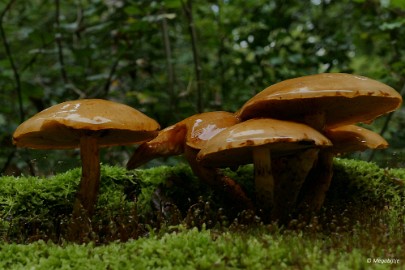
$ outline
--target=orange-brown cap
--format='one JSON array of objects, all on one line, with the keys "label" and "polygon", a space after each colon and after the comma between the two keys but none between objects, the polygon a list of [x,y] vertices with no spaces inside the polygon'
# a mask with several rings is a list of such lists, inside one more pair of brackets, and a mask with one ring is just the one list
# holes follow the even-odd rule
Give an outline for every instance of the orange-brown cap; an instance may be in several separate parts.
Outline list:
[{"label": "orange-brown cap", "polygon": [[251,119],[227,128],[210,139],[198,154],[197,158],[203,165],[221,167],[251,163],[253,156],[252,152],[253,148],[266,146],[271,150],[272,154],[277,155],[288,154],[298,150],[313,147],[327,147],[332,145],[328,139],[316,130],[306,125],[298,123],[266,118],[261,119]]},{"label": "orange-brown cap", "polygon": [[212,112],[207,112],[194,115],[185,119],[180,123],[185,123],[187,127],[186,144],[191,147],[196,149],[200,149],[204,146],[207,141],[220,132],[226,128],[234,125],[238,123],[239,119],[232,113],[223,111],[216,111]]},{"label": "orange-brown cap", "polygon": [[40,112],[24,122],[17,128],[13,135],[13,143],[20,147],[25,147],[37,149],[60,149],[77,148],[79,145],[80,137],[84,134],[97,134],[100,146],[125,145],[140,142],[155,137],[159,128],[159,124],[154,120],[135,109],[126,105],[106,100],[98,99],[81,99],[83,100],[68,101],[53,106]]},{"label": "orange-brown cap", "polygon": [[359,151],[363,151],[369,149],[383,149],[388,147],[388,142],[382,137],[378,134],[372,131],[358,126],[352,125],[347,125],[332,129],[325,130],[325,136],[331,140],[333,144],[331,151],[341,154],[346,153]]},{"label": "orange-brown cap", "polygon": [[341,125],[352,124],[360,122],[370,122],[379,116],[395,110],[401,105],[402,99],[401,95],[392,88],[380,82],[362,76],[340,73],[324,73],[286,80],[270,86],[246,102],[243,107],[235,114],[243,120],[259,117],[267,117],[281,119],[300,121],[308,114],[325,113],[325,128],[333,128]]}]

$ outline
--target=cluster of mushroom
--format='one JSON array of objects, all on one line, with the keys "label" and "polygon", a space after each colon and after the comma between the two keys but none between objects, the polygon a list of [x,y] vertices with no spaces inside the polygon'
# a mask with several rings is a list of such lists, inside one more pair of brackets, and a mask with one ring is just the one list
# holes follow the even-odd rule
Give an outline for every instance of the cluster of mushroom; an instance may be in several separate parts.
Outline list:
[{"label": "cluster of mushroom", "polygon": [[[236,113],[217,111],[194,115],[160,131],[157,122],[129,106],[105,100],[87,99],[65,102],[51,107],[37,114],[20,125],[13,135],[13,141],[17,146],[38,149],[59,149],[80,148],[82,163],[82,176],[73,211],[72,221],[92,216],[97,197],[100,179],[99,147],[140,143],[127,165],[127,169],[133,169],[157,157],[184,154],[193,171],[200,179],[221,192],[239,208],[261,208],[269,220],[283,220],[298,206],[305,206],[311,210],[318,210],[322,204],[332,176],[332,159],[334,155],[345,152],[387,147],[387,142],[375,132],[352,125],[359,122],[369,122],[379,116],[397,109],[403,100],[393,88],[365,77],[337,73],[307,76],[284,81],[270,86],[252,98]],[[234,167],[253,162],[255,170],[256,206],[238,184],[221,172],[220,167]],[[78,233],[80,226],[72,226],[73,233]]]},{"label": "cluster of mushroom", "polygon": [[256,201],[270,220],[286,221],[294,209],[317,211],[322,205],[332,177],[332,160],[334,155],[354,151],[360,151],[370,148],[385,148],[388,144],[380,135],[366,129],[353,125],[360,122],[369,123],[377,117],[397,109],[401,104],[402,98],[394,89],[382,83],[365,77],[339,73],[325,73],[286,80],[270,86],[246,102],[235,115],[241,122],[223,131],[212,138],[197,155],[197,160],[204,166],[227,166],[254,162],[255,171]]},{"label": "cluster of mushroom", "polygon": [[201,179],[244,208],[254,208],[252,203],[237,183],[223,175],[218,168],[235,166],[254,162],[256,195],[256,208],[263,209],[265,220],[274,220],[285,221],[296,208],[315,211],[321,207],[332,178],[332,159],[334,155],[354,151],[360,151],[370,148],[385,148],[388,144],[381,136],[369,130],[352,125],[359,122],[369,122],[379,116],[394,110],[400,106],[402,98],[395,90],[384,84],[364,77],[338,73],[306,76],[281,82],[267,88],[252,98],[235,114],[224,112],[211,112],[194,115],[161,131],[155,139],[144,143],[136,150],[127,165],[127,169],[134,169],[156,157],[184,154],[193,170]]}]

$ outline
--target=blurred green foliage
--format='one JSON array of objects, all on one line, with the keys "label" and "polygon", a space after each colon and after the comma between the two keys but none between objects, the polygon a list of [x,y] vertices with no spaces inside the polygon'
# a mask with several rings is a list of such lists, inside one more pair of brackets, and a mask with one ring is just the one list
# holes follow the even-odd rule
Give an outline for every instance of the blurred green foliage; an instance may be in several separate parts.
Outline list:
[{"label": "blurred green foliage", "polygon": [[[192,1],[170,0],[93,0],[51,1],[41,0],[23,1],[7,0],[0,3],[1,42],[0,51],[0,167],[3,173],[50,174],[78,166],[78,152],[16,150],[11,143],[12,133],[21,122],[46,107],[68,100],[82,98],[104,98],[118,101],[135,107],[158,121],[164,127],[199,111],[222,110],[235,111],[249,98],[269,85],[288,78],[323,72],[345,72],[363,75],[382,81],[403,92],[405,81],[405,8],[402,1],[356,0],[333,1],[329,0],[272,0],[229,0]],[[385,166],[402,167],[404,163],[405,113],[402,109],[393,116],[385,130],[384,119],[377,120],[370,128],[378,132],[384,129],[384,135],[391,144],[391,148],[373,158]],[[102,161],[111,164],[123,164],[133,149],[117,147],[103,150]],[[196,81],[195,68],[196,62],[192,49],[193,43],[198,50],[200,81]],[[190,23],[196,31],[196,38],[192,39],[189,30]],[[186,16],[191,7],[192,21]],[[369,158],[367,152],[361,158]]]}]

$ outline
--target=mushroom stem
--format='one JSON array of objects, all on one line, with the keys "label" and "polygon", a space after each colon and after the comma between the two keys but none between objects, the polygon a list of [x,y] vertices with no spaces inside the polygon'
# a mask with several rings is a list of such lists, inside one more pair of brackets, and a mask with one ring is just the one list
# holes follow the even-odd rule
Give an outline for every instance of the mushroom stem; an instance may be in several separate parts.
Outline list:
[{"label": "mushroom stem", "polygon": [[273,159],[273,173],[278,181],[275,183],[274,208],[272,212],[272,219],[277,220],[282,224],[286,224],[291,218],[295,211],[295,208],[298,196],[302,186],[310,171],[317,159],[319,150],[315,148],[310,148],[289,156]]},{"label": "mushroom stem", "polygon": [[80,140],[80,149],[82,164],[82,174],[78,192],[77,193],[73,211],[73,217],[77,217],[81,213],[80,209],[85,209],[87,217],[91,217],[93,213],[97,198],[100,182],[100,162],[99,153],[98,138],[95,136],[82,136]]},{"label": "mushroom stem", "polygon": [[257,147],[253,149],[253,159],[255,175],[255,184],[257,200],[257,204],[261,207],[266,217],[269,214],[273,208],[274,204],[274,178],[272,173],[271,160],[271,155],[270,150],[266,147]]},{"label": "mushroom stem", "polygon": [[322,206],[325,199],[326,194],[328,190],[332,179],[333,173],[333,152],[325,150],[320,150],[318,155],[318,159],[315,165],[311,170],[307,179],[302,188],[300,196],[301,198],[298,207],[304,211],[310,214],[314,212],[319,211]]},{"label": "mushroom stem", "polygon": [[325,126],[326,120],[326,116],[325,111],[321,111],[321,112],[312,113],[312,114],[305,115],[304,122],[318,131],[321,132],[323,131]]},{"label": "mushroom stem", "polygon": [[[331,183],[333,174],[333,154],[328,150],[320,150],[318,156],[317,160],[310,172],[305,183],[304,184],[301,191],[303,200],[299,203],[302,204],[298,207],[304,207],[310,212],[314,212],[319,211],[322,206],[328,189]],[[319,112],[305,116],[305,122],[309,125],[317,130],[322,133],[324,133],[324,131],[326,120],[326,116],[325,111],[321,111],[323,112]]]},{"label": "mushroom stem", "polygon": [[83,234],[87,233],[85,229],[90,227],[90,222],[89,218],[93,215],[99,189],[100,181],[100,164],[98,140],[97,136],[93,136],[83,135],[80,139],[80,150],[82,165],[82,174],[81,179],[74,203],[72,215],[68,231],[68,239],[71,241],[77,241],[81,240]]},{"label": "mushroom stem", "polygon": [[78,193],[77,197],[80,201],[89,216],[92,216],[96,202],[99,189],[100,181],[100,162],[98,140],[97,136],[83,136],[80,141],[80,147],[82,163],[82,175]]},{"label": "mushroom stem", "polygon": [[223,174],[219,169],[215,168],[211,168],[202,166],[196,159],[198,151],[186,145],[184,154],[193,172],[198,176],[200,180],[224,195],[225,198],[230,202],[238,209],[242,210],[247,209],[254,209],[253,203],[248,197],[242,187],[232,179]]}]

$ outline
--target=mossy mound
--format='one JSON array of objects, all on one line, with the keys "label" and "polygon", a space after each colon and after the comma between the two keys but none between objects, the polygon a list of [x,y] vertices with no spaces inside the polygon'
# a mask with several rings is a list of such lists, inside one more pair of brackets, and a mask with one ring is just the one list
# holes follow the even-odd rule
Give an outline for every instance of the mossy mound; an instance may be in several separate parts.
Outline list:
[{"label": "mossy mound", "polygon": [[[239,212],[223,200],[221,194],[217,194],[196,179],[188,166],[183,164],[172,167],[163,166],[150,169],[129,171],[119,167],[102,166],[101,188],[96,211],[89,228],[84,228],[81,242],[108,243],[115,240],[125,241],[138,238],[173,226],[216,228],[227,228],[231,226],[255,227],[262,223],[255,213],[247,212]],[[357,223],[374,224],[378,220],[398,227],[394,234],[403,234],[405,219],[404,201],[405,195],[404,181],[405,177],[405,169],[383,169],[372,163],[345,159],[336,159],[334,177],[323,210],[315,219],[317,230],[333,232],[340,227],[353,228]],[[27,243],[42,239],[59,243],[63,242],[69,220],[75,194],[80,178],[80,168],[47,178],[27,177],[0,177],[0,239],[4,242]],[[247,193],[253,196],[253,175],[252,166],[246,165],[235,171],[225,170],[226,174],[236,180],[246,189]],[[285,229],[290,230],[299,230],[309,226],[298,219],[291,222]]]}]

